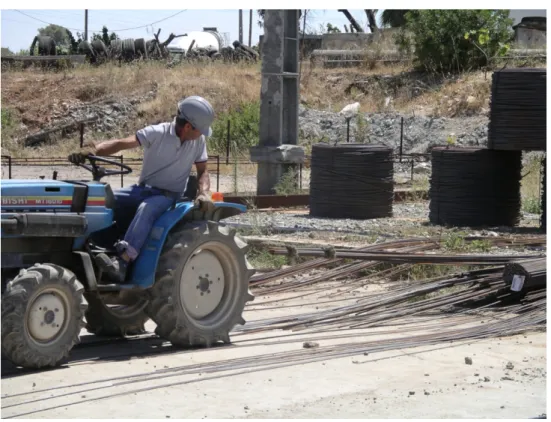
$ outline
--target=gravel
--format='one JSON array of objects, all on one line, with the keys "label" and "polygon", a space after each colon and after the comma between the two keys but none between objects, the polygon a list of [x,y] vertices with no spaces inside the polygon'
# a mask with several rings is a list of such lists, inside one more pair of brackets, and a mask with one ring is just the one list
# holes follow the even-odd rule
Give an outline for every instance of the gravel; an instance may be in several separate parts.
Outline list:
[{"label": "gravel", "polygon": [[[417,202],[394,203],[393,208],[393,217],[367,220],[313,218],[306,213],[297,211],[277,212],[261,212],[251,211],[224,220],[225,223],[239,228],[260,230],[264,232],[271,232],[292,233],[297,237],[311,238],[311,232],[331,232],[343,234],[375,236],[380,239],[402,237],[411,235],[424,236],[433,235],[435,231],[440,231],[440,227],[428,223],[429,201]],[[500,233],[512,232],[513,228],[503,227],[498,227],[479,230],[464,229],[469,235],[478,236],[496,236]],[[522,223],[537,226],[539,215],[522,213]]]},{"label": "gravel", "polygon": [[106,133],[111,133],[126,127],[129,122],[138,116],[137,106],[141,103],[149,101],[155,98],[156,92],[153,90],[144,95],[131,98],[123,98],[115,100],[106,100],[99,102],[91,102],[82,104],[70,105],[66,105],[63,112],[54,113],[52,117],[56,120],[56,124],[60,125],[75,121],[91,120],[93,122],[86,124],[87,128]]},{"label": "gravel", "polygon": [[387,227],[398,226],[403,227],[404,224],[417,225],[420,223],[413,221],[402,221],[398,222],[394,218],[426,219],[428,215],[428,203],[408,203],[406,204],[395,204],[393,211],[393,218],[387,218],[367,220],[313,218],[306,214],[278,213],[280,212],[264,213],[260,213],[250,212],[226,219],[225,222],[229,224],[246,226],[251,225],[255,225],[269,229],[290,229],[290,231],[331,231],[369,234],[376,230]]},{"label": "gravel", "polygon": [[[483,115],[455,118],[438,118],[422,116],[404,116],[397,113],[359,113],[366,123],[361,131],[358,130],[358,117],[353,118],[350,122],[350,142],[357,142],[381,143],[399,149],[401,129],[401,118],[404,117],[404,132],[403,149],[404,153],[426,153],[431,146],[446,144],[450,135],[457,145],[474,145],[487,146],[487,134],[488,118]],[[299,111],[299,120],[300,138],[312,142],[346,142],[346,122],[343,116],[338,113],[310,109],[300,106]]]}]

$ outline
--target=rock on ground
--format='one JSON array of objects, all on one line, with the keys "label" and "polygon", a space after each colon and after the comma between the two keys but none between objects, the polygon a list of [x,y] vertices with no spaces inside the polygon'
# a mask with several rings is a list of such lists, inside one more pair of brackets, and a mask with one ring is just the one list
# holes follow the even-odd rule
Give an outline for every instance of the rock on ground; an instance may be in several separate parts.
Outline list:
[{"label": "rock on ground", "polygon": [[[419,116],[406,116],[396,113],[359,113],[360,118],[356,117],[350,121],[350,142],[381,143],[394,148],[399,148],[401,132],[401,118],[404,117],[404,128],[403,149],[404,153],[425,153],[430,146],[446,144],[449,137],[458,145],[469,146],[485,146],[487,142],[488,118],[482,115],[456,118],[447,118]],[[346,142],[347,127],[345,118],[338,113],[309,109],[302,106],[299,109],[299,119],[300,139],[312,142]]]}]

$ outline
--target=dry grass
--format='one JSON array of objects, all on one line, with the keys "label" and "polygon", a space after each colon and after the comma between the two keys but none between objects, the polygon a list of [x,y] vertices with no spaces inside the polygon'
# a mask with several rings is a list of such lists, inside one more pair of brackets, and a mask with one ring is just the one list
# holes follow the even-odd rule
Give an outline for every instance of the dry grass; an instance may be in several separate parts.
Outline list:
[{"label": "dry grass", "polygon": [[[21,71],[2,72],[2,107],[14,110],[18,115],[18,121],[35,130],[49,123],[53,114],[65,112],[69,106],[110,98],[138,96],[156,88],[158,97],[140,107],[140,117],[146,121],[166,119],[173,115],[176,102],[183,97],[190,95],[200,95],[210,100],[218,113],[231,110],[239,104],[258,101],[260,94],[260,65],[211,63],[193,64],[184,63],[172,68],[158,62],[146,62],[133,65],[120,66],[111,63],[100,67],[83,66],[79,68],[62,72],[45,72],[29,69]],[[325,110],[338,110],[352,99],[343,92],[349,82],[359,75],[367,75],[380,73],[393,74],[403,71],[403,67],[386,67],[350,69],[325,69],[311,68],[308,63],[302,63],[301,102],[309,106]]]},{"label": "dry grass", "polygon": [[524,176],[521,181],[521,187],[522,209],[527,212],[539,214],[541,211],[541,160],[544,153],[536,153],[529,159],[523,167],[522,174]]},{"label": "dry grass", "polygon": [[468,116],[485,113],[489,110],[489,105],[491,86],[491,75],[486,75],[482,72],[465,73],[457,78],[428,90],[409,102],[406,98],[396,100],[396,107],[406,112],[410,112],[438,117],[453,117]]},{"label": "dry grass", "polygon": [[[112,63],[98,67],[86,66],[57,72],[32,69],[2,72],[1,98],[2,102],[2,145],[6,152],[15,156],[60,155],[72,150],[78,143],[78,135],[70,135],[68,139],[56,140],[37,149],[25,149],[13,140],[52,125],[56,116],[65,116],[73,106],[111,99],[135,97],[155,90],[156,98],[138,105],[138,117],[127,125],[124,131],[106,134],[87,132],[87,140],[100,140],[126,135],[146,125],[170,119],[174,115],[176,102],[187,95],[202,95],[212,103],[218,114],[237,110],[240,105],[257,102],[260,96],[260,64],[184,63],[170,68],[159,61],[120,66]],[[366,64],[360,68],[326,69],[311,66],[305,61],[301,66],[300,101],[305,107],[336,112],[345,105],[356,101],[360,102],[362,112],[391,111],[450,117],[482,113],[487,110],[490,95],[491,77],[489,73],[486,80],[482,72],[466,74],[459,79],[450,80],[424,87],[424,93],[414,98],[408,89],[398,90],[393,97],[391,107],[384,106],[388,94],[381,90],[347,89],[351,83],[377,75],[397,75],[412,69],[408,63],[385,65],[380,62]],[[4,126],[4,111],[9,117],[11,124]]]}]

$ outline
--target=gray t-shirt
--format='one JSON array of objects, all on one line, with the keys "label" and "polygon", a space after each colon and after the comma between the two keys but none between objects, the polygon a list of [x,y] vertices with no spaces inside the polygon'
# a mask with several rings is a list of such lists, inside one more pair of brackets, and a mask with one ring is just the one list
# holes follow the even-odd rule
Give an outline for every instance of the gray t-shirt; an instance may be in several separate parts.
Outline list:
[{"label": "gray t-shirt", "polygon": [[144,151],[143,168],[138,182],[161,189],[181,193],[185,191],[190,172],[194,163],[204,162],[208,160],[205,137],[203,136],[197,139],[181,142],[175,132],[175,121],[149,126],[137,131],[136,136]]}]

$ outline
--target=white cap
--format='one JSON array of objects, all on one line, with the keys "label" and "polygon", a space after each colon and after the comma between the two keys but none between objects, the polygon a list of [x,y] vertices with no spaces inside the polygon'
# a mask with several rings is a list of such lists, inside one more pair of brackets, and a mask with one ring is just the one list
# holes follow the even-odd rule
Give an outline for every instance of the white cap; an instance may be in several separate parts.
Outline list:
[{"label": "white cap", "polygon": [[189,122],[193,127],[197,129],[205,136],[210,137],[212,133],[211,125],[214,119],[214,112],[213,108],[209,102],[200,96],[191,96],[184,99],[178,103],[178,117],[183,118]]}]

